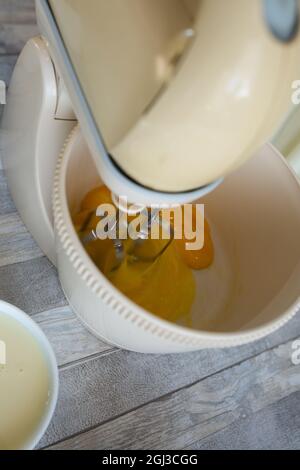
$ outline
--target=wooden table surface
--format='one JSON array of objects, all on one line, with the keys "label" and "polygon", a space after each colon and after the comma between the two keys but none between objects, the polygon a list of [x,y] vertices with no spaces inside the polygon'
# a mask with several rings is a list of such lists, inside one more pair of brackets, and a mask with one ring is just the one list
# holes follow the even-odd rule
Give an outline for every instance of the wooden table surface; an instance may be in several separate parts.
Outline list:
[{"label": "wooden table surface", "polygon": [[[278,332],[251,345],[225,350],[207,350],[186,354],[162,356],[142,355],[116,349],[101,342],[86,331],[69,308],[60,286],[56,270],[40,251],[21,221],[10,198],[3,171],[0,166],[0,299],[13,303],[28,313],[44,330],[55,350],[60,372],[60,389],[58,406],[53,420],[39,447],[54,449],[291,449],[300,449],[300,366],[293,365],[291,358],[293,340],[300,338],[300,314]],[[33,0],[0,0],[0,78],[8,81],[17,56],[25,41],[37,33],[33,4]]]}]

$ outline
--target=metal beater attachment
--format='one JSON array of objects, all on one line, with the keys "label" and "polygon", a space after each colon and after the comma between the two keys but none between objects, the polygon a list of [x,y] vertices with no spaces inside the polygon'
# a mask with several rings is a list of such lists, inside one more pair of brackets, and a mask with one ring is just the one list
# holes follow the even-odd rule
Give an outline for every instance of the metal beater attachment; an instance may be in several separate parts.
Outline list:
[{"label": "metal beater attachment", "polygon": [[[125,251],[123,241],[118,238],[112,238],[112,240],[115,252],[116,260],[121,263],[125,257]],[[98,240],[98,236],[96,230],[97,229],[92,229],[89,233],[80,237],[82,244],[85,246],[92,242]],[[111,218],[108,222],[108,226],[110,227],[110,232],[118,228],[119,222],[119,210],[115,219]],[[87,228],[94,214],[94,211],[91,211],[87,217],[79,231],[79,234],[86,231]]]},{"label": "metal beater attachment", "polygon": [[[108,228],[107,235],[112,241],[115,252],[116,262],[114,269],[118,268],[127,256],[131,263],[139,261],[148,263],[155,262],[166,250],[174,239],[174,231],[172,226],[168,227],[170,236],[166,239],[166,243],[162,246],[158,252],[151,256],[142,255],[137,251],[149,239],[149,235],[154,224],[158,224],[159,229],[164,229],[165,225],[161,216],[160,209],[150,210],[145,218],[145,221],[141,224],[140,229],[136,234],[137,238],[133,239],[126,226],[127,235],[131,240],[130,248],[126,250],[123,239],[116,237],[109,237],[110,232],[113,233],[119,233],[125,228],[120,226],[120,209],[118,209],[116,218],[108,220],[107,225]],[[97,233],[96,229],[92,229],[88,234],[83,235],[80,239],[83,245],[85,246],[99,239]],[[91,211],[84,222],[79,231],[79,234],[85,232],[95,212]]]}]

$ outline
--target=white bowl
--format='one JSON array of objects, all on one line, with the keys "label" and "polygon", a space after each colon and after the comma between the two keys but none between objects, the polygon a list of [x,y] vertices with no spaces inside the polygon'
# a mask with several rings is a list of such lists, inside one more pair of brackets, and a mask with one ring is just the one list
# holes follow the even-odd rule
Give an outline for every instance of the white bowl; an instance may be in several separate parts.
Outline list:
[{"label": "white bowl", "polygon": [[71,135],[58,162],[54,188],[54,205],[57,263],[63,289],[72,307],[89,330],[105,341],[129,350],[152,353],[165,353],[189,351],[204,348],[228,347],[243,344],[260,338],[278,329],[294,315],[299,303],[300,284],[300,186],[295,176],[281,156],[271,145],[267,145],[239,170],[227,177],[222,185],[199,202],[205,203],[206,214],[211,224],[216,252],[215,260],[212,267],[197,273],[197,295],[193,309],[193,328],[189,329],[160,319],[136,305],[118,291],[102,274],[93,263],[80,243],[73,226],[70,214],[76,212],[83,197],[89,190],[101,183],[96,169],[80,130],[76,128]]},{"label": "white bowl", "polygon": [[0,312],[14,319],[27,330],[38,343],[45,357],[48,369],[50,383],[49,392],[49,399],[38,426],[28,437],[21,450],[30,450],[34,449],[45,433],[49,425],[55,410],[58,396],[59,379],[58,374],[58,368],[55,356],[51,346],[48,340],[43,332],[35,322],[25,313],[16,307],[3,301],[0,301]]}]

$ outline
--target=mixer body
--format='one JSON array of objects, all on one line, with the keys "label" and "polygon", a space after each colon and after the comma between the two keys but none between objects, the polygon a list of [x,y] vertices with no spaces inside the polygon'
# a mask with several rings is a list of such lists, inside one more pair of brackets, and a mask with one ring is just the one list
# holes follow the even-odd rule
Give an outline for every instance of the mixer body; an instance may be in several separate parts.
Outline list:
[{"label": "mixer body", "polygon": [[[297,21],[300,1],[227,0],[223,2],[216,0],[139,0],[121,1],[91,0],[86,4],[80,0],[38,1],[40,29],[48,40],[52,56],[64,79],[77,115],[98,169],[106,184],[117,194],[125,194],[134,202],[152,203],[158,193],[160,198],[165,193],[184,193],[210,184],[228,174],[244,162],[271,137],[283,120],[291,105],[291,85],[300,70],[300,36]],[[146,188],[154,191],[146,194]]]},{"label": "mixer body", "polygon": [[[291,84],[300,68],[300,37],[298,33],[298,1],[289,1],[288,15],[281,22],[268,1],[229,0],[225,2],[215,0],[131,0],[129,14],[124,9],[124,0],[89,0],[89,11],[82,0],[36,0],[38,19],[42,36],[30,40],[19,57],[11,82],[2,122],[3,161],[11,193],[21,217],[43,251],[57,267],[65,295],[80,319],[95,335],[112,344],[138,352],[157,353],[183,352],[210,347],[229,347],[256,340],[279,328],[294,315],[299,302],[300,251],[299,246],[300,220],[295,198],[300,197],[299,185],[280,155],[271,146],[265,146],[258,153],[254,152],[275,129],[289,108]],[[213,267],[197,276],[198,295],[192,312],[193,323],[190,329],[161,320],[130,301],[114,288],[92,262],[78,238],[71,220],[85,193],[102,182],[114,192],[138,204],[182,204],[194,201],[205,202],[213,226],[216,260]],[[133,39],[133,55],[122,49],[122,34],[105,26],[111,14],[125,37],[124,44]],[[259,222],[263,228],[251,238],[252,225]],[[95,47],[99,49],[99,60],[92,60],[89,54]],[[272,222],[267,224],[265,215],[275,205]],[[236,172],[230,174],[254,153],[254,157]],[[280,224],[282,214],[289,225],[283,229]],[[284,240],[288,246],[287,253],[280,252]],[[125,11],[120,23],[116,12]],[[143,34],[144,42],[136,43]],[[131,34],[134,24],[140,25]],[[112,53],[106,54],[109,43]]]},{"label": "mixer body", "polygon": [[42,38],[34,38],[28,42],[18,60],[10,85],[8,95],[8,104],[5,108],[2,123],[1,138],[2,136],[3,163],[11,193],[16,206],[24,222],[33,235],[40,247],[54,264],[56,260],[54,241],[53,217],[52,204],[52,194],[54,173],[58,156],[65,141],[76,121],[73,111],[63,89],[59,83],[59,78],[55,70],[45,42]]}]

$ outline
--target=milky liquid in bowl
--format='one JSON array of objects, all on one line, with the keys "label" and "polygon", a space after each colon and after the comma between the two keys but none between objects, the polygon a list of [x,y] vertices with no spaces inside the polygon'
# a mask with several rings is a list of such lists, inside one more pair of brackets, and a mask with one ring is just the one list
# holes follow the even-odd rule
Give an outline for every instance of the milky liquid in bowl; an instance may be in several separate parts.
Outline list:
[{"label": "milky liquid in bowl", "polygon": [[47,408],[50,394],[50,384],[49,369],[45,355],[39,342],[27,328],[15,319],[10,316],[0,312],[0,450],[25,449],[29,447],[39,427]]}]

